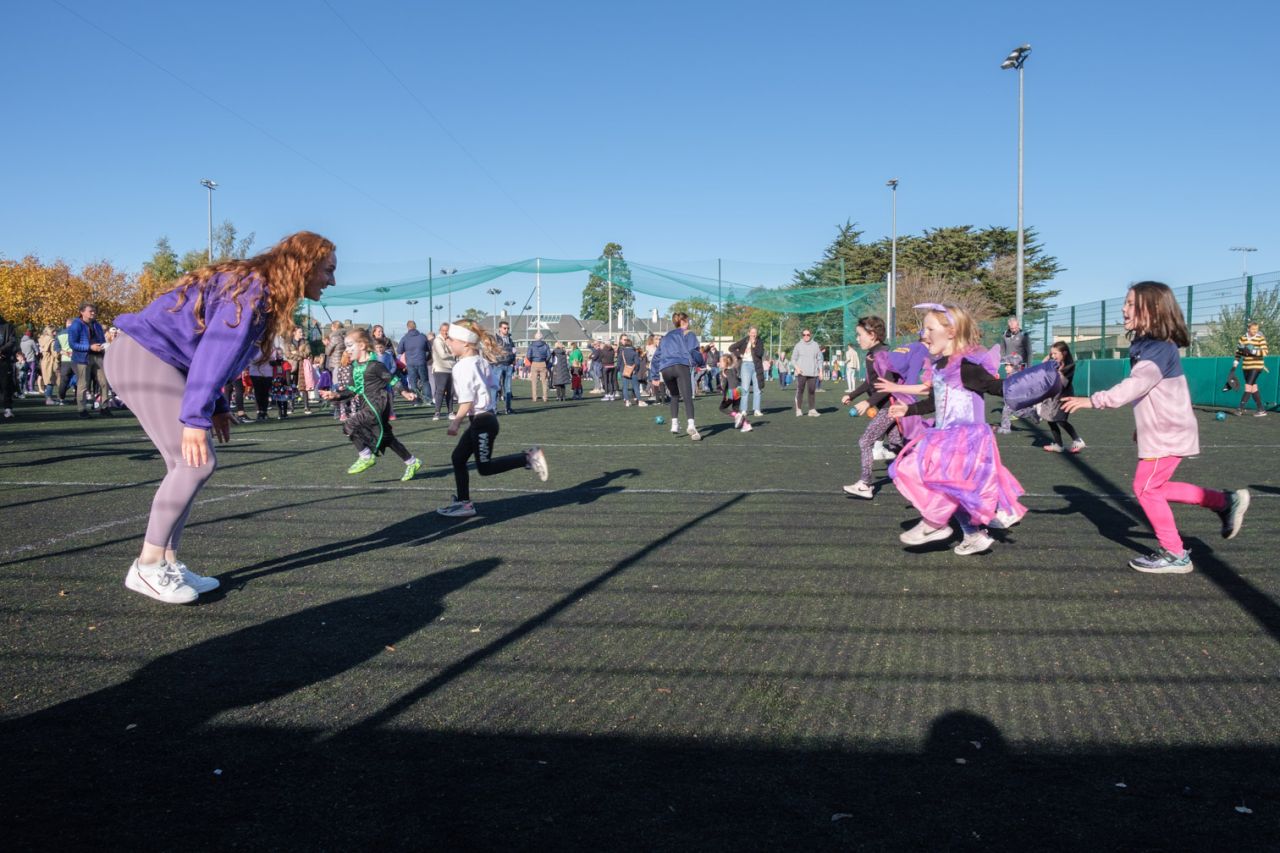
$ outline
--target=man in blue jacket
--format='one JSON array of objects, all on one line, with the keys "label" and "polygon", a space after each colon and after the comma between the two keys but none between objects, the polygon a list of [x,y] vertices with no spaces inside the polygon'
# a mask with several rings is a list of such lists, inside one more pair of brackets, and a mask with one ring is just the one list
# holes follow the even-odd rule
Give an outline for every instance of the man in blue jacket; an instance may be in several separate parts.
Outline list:
[{"label": "man in blue jacket", "polygon": [[536,401],[538,396],[538,384],[541,380],[542,388],[542,402],[548,402],[548,382],[548,363],[550,356],[550,348],[543,339],[542,331],[535,332],[534,339],[528,347],[527,355],[530,365],[530,378],[532,386],[531,399]]},{"label": "man in blue jacket", "polygon": [[[109,387],[103,367],[105,348],[105,332],[96,319],[97,311],[96,305],[87,302],[80,306],[79,316],[68,329],[68,337],[77,379],[76,400],[80,418],[89,418],[91,384],[95,379],[104,403],[108,395]],[[100,410],[102,416],[111,416],[111,410],[104,405]]]},{"label": "man in blue jacket", "polygon": [[417,330],[415,321],[409,320],[406,324],[407,331],[398,344],[397,351],[404,358],[408,386],[418,397],[413,403],[414,408],[422,405],[422,399],[431,397],[431,393],[424,393],[424,388],[430,390],[429,362],[430,358],[430,342],[426,335]]}]

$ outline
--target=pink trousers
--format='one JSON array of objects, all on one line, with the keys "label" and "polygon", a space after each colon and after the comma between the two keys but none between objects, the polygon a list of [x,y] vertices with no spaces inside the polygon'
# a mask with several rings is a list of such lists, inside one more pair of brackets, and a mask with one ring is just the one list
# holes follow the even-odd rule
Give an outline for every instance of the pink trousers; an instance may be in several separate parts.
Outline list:
[{"label": "pink trousers", "polygon": [[1151,459],[1140,459],[1134,479],[1134,493],[1153,528],[1160,546],[1173,554],[1181,554],[1184,550],[1182,540],[1178,532],[1169,502],[1197,505],[1218,512],[1227,506],[1227,494],[1221,491],[1206,489],[1191,484],[1169,481],[1183,458],[1174,456]]}]

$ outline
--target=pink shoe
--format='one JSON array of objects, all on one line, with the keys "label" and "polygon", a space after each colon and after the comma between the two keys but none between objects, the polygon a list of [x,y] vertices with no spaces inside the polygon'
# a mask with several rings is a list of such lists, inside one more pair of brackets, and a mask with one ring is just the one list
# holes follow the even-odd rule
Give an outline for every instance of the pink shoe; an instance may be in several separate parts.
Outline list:
[{"label": "pink shoe", "polygon": [[752,426],[749,422],[744,419],[741,425],[741,431],[745,432],[749,432],[753,430]]}]

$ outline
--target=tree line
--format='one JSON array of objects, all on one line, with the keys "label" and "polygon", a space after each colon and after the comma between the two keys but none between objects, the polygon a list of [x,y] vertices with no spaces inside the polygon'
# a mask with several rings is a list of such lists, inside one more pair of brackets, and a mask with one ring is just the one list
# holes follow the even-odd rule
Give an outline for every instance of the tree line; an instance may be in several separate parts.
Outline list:
[{"label": "tree line", "polygon": [[[107,260],[91,262],[76,270],[60,258],[47,263],[34,254],[18,260],[0,258],[0,315],[17,325],[37,329],[48,324],[60,329],[67,319],[76,316],[78,307],[85,302],[95,302],[103,322],[110,322],[117,315],[138,310],[169,288],[183,275],[209,263],[208,247],[193,249],[180,256],[173,250],[168,237],[162,236],[158,240],[152,257],[138,274],[119,269]],[[253,233],[241,238],[232,222],[226,220],[214,230],[213,262],[247,257],[254,243]]]}]

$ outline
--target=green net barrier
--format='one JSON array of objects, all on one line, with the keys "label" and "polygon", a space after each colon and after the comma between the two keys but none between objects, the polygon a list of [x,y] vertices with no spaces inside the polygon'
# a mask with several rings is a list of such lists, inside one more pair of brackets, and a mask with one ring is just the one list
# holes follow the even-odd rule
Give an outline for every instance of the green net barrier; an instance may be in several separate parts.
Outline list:
[{"label": "green net barrier", "polygon": [[[867,313],[882,313],[885,299],[885,283],[844,284],[816,287],[768,287],[661,268],[631,261],[614,260],[614,287],[620,287],[618,280],[629,275],[631,292],[671,300],[699,299],[728,307],[743,306],[782,315],[795,316],[823,327],[832,339],[843,333],[843,340],[852,340],[857,317]],[[472,268],[441,276],[429,276],[365,285],[342,285],[329,288],[317,304],[326,307],[358,306],[413,299],[435,300],[447,295],[480,287],[509,274],[535,274],[550,275],[591,273],[605,279],[609,269],[605,261],[598,259],[583,260],[542,258]]]}]

